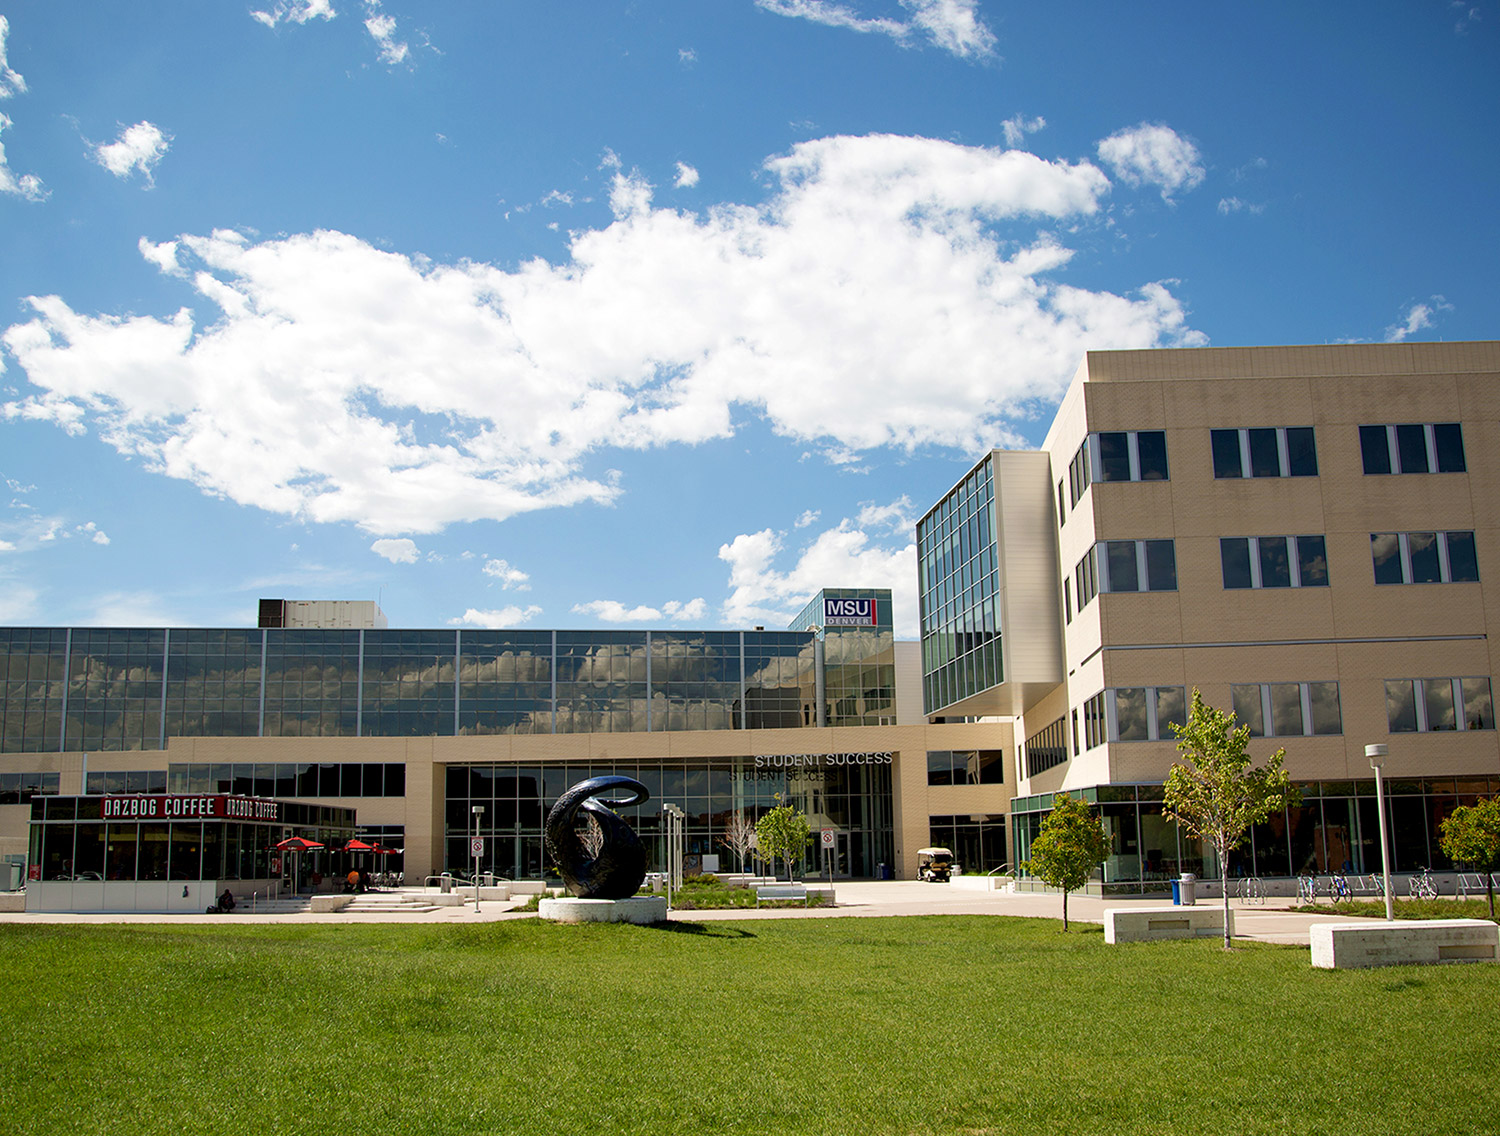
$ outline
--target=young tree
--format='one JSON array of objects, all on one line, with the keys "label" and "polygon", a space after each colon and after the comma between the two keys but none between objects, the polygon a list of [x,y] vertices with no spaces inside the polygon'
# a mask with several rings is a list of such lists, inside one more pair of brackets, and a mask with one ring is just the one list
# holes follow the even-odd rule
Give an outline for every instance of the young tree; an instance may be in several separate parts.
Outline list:
[{"label": "young tree", "polygon": [[744,871],[745,857],[754,845],[756,832],[754,823],[750,821],[742,810],[736,810],[729,818],[719,839],[719,843],[737,856],[740,871]]},{"label": "young tree", "polygon": [[1456,863],[1464,863],[1484,870],[1490,918],[1495,919],[1495,899],[1491,872],[1500,856],[1500,798],[1490,798],[1469,806],[1460,806],[1440,823],[1440,847],[1445,854]]},{"label": "young tree", "polygon": [[1231,949],[1228,878],[1228,854],[1245,840],[1252,826],[1266,821],[1272,813],[1301,799],[1282,767],[1285,751],[1279,747],[1264,767],[1254,768],[1247,750],[1250,734],[1249,725],[1235,727],[1233,716],[1204,703],[1195,687],[1186,725],[1171,724],[1179,739],[1176,748],[1189,760],[1174,764],[1164,784],[1165,815],[1178,823],[1187,833],[1212,845],[1218,860],[1224,907],[1224,948]]},{"label": "young tree", "polygon": [[1070,892],[1083,886],[1096,866],[1102,862],[1110,851],[1110,840],[1100,820],[1082,799],[1074,800],[1066,792],[1055,796],[1053,809],[1042,823],[1038,834],[1031,844],[1031,856],[1023,865],[1050,886],[1063,889],[1063,931],[1068,929],[1067,899]]},{"label": "young tree", "polygon": [[773,867],[776,859],[780,858],[785,862],[790,880],[793,866],[799,860],[811,840],[810,825],[806,817],[782,801],[782,794],[776,794],[777,806],[765,813],[755,825],[759,855],[772,863]]}]

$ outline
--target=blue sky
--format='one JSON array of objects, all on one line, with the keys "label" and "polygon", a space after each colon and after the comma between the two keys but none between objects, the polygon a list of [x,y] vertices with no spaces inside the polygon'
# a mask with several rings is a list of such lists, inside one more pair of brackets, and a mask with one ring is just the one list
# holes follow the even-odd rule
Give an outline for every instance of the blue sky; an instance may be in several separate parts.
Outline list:
[{"label": "blue sky", "polygon": [[1494,338],[1499,334],[1500,6],[1493,2],[1008,4],[971,0],[747,0],[562,3],[366,0],[0,1],[0,624],[248,625],[258,597],[378,599],[395,627],[782,626],[819,586],[892,587],[898,633],[916,634],[913,522],[989,445],[1035,445],[1083,352],[1092,348]]}]

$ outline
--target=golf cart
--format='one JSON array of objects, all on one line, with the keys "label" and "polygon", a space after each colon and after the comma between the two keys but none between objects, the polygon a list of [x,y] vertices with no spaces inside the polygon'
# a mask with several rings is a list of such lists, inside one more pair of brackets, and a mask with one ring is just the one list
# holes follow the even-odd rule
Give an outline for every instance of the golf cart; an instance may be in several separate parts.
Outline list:
[{"label": "golf cart", "polygon": [[918,879],[927,882],[948,882],[953,868],[953,853],[949,849],[941,847],[930,847],[918,849]]}]

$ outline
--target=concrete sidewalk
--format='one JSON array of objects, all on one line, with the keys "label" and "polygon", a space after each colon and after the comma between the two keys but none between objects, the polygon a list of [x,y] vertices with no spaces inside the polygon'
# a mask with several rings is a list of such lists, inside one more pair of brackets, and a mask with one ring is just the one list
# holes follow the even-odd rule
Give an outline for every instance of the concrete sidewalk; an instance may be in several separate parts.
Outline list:
[{"label": "concrete sidewalk", "polygon": [[[838,905],[828,908],[781,906],[774,908],[671,912],[671,920],[689,922],[799,918],[817,919],[955,914],[1014,916],[1061,920],[1062,895],[979,891],[913,881],[838,881],[835,886]],[[75,924],[129,923],[133,924],[240,923],[359,923],[452,924],[531,918],[534,914],[514,911],[521,901],[483,901],[477,914],[472,903],[426,912],[251,913],[245,905],[231,915],[108,913],[0,913],[0,925],[22,923]],[[1262,905],[1232,899],[1237,939],[1308,946],[1312,923],[1353,920],[1330,909],[1326,914],[1310,915],[1285,910],[1289,900],[1273,899]],[[1162,899],[1102,898],[1074,894],[1068,898],[1069,920],[1100,924],[1108,907],[1162,906]]]}]

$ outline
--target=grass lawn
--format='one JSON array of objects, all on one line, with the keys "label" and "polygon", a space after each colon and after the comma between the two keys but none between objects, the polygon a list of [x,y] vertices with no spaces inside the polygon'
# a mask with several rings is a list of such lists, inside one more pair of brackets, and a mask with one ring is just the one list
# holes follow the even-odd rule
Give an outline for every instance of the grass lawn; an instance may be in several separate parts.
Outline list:
[{"label": "grass lawn", "polygon": [[1377,1134],[1494,1132],[1500,1125],[1500,966],[1478,965],[1316,972],[1306,949],[1250,945],[1226,954],[1214,940],[1106,946],[1098,927],[1013,918],[957,916],[679,924],[667,929],[513,921],[472,926],[240,925],[0,926],[0,1133],[317,1133],[377,1136],[429,1133],[964,1133]]}]

